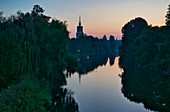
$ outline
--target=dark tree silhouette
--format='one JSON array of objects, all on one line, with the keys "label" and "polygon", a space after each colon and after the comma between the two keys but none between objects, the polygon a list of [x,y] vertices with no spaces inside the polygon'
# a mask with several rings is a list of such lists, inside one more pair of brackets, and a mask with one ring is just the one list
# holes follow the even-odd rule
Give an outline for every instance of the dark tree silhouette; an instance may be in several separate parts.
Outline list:
[{"label": "dark tree silhouette", "polygon": [[34,14],[41,15],[45,10],[41,7],[39,6],[41,5],[34,5],[32,12],[32,14]]},{"label": "dark tree silhouette", "polygon": [[[56,102],[56,106],[66,108],[69,107],[69,111],[71,107],[76,108],[77,105],[73,99],[69,100],[69,105],[66,107],[64,102],[60,105],[55,99],[51,93],[52,89],[58,90],[62,85],[66,84],[66,78],[63,72],[66,69],[70,74],[76,70],[77,62],[74,57],[69,53],[68,48],[68,34],[67,27],[65,23],[55,19],[49,22],[49,17],[43,15],[44,10],[39,5],[35,5],[31,13],[23,13],[20,11],[16,12],[18,13],[7,18],[3,17],[3,12],[0,12],[0,83],[0,112],[9,111],[31,111],[46,112],[52,108],[51,102],[53,98]],[[57,91],[55,92],[58,94],[64,94]],[[62,98],[56,100],[66,99],[62,97]],[[73,109],[76,111],[78,109]],[[71,104],[74,103],[74,105]]]},{"label": "dark tree silhouette", "polygon": [[123,36],[122,39],[122,45],[120,48],[120,55],[119,66],[123,68],[124,72],[122,75],[122,85],[123,83],[122,91],[125,96],[126,97],[132,101],[138,102],[139,103],[143,103],[145,108],[156,111],[170,111],[169,107],[170,105],[170,100],[168,99],[170,92],[170,88],[169,90],[170,84],[170,49],[168,49],[168,48],[170,44],[170,37],[169,14],[169,10],[166,17],[167,19],[167,26],[156,27],[148,26],[146,21],[145,20],[141,18],[137,18],[127,23],[122,29]]},{"label": "dark tree silhouette", "polygon": [[170,26],[170,5],[169,5],[167,13],[165,17],[166,17],[166,25]]}]

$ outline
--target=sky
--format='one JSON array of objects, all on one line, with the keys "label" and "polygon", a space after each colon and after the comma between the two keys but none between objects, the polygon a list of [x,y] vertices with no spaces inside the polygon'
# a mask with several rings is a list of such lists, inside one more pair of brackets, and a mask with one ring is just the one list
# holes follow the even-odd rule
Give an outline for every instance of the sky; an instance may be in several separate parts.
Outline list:
[{"label": "sky", "polygon": [[118,39],[120,39],[122,35],[121,32],[121,28],[128,22],[133,19],[137,17],[141,17],[145,19],[148,23],[149,25],[156,26],[160,26],[165,25],[165,17],[170,0],[0,0],[0,11],[4,11],[4,16],[10,16],[11,14],[15,14],[19,9],[23,12],[31,12],[32,9],[34,5],[39,5],[45,10],[44,14],[62,21],[67,21],[69,33],[71,38],[75,37],[76,33],[76,28],[78,24],[78,20],[80,15],[82,19],[82,24],[84,28],[84,33],[88,35],[94,35],[92,36],[102,38],[105,34],[108,38],[111,35],[115,36]]}]

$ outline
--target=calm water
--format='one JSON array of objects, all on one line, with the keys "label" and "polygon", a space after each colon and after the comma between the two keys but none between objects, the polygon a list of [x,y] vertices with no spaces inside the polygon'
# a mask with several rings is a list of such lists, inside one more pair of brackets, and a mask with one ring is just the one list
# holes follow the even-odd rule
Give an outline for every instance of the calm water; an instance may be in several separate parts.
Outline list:
[{"label": "calm water", "polygon": [[86,74],[80,75],[77,73],[73,74],[70,79],[69,77],[67,80],[68,83],[66,87],[69,91],[73,92],[73,96],[78,104],[80,112],[148,112],[141,103],[138,104],[134,102],[129,101],[127,98],[125,98],[121,91],[122,84],[121,83],[121,77],[119,76],[123,71],[119,68],[118,63],[119,57],[117,57],[116,56],[114,65],[111,66],[109,63],[109,58],[106,65],[100,66]]}]

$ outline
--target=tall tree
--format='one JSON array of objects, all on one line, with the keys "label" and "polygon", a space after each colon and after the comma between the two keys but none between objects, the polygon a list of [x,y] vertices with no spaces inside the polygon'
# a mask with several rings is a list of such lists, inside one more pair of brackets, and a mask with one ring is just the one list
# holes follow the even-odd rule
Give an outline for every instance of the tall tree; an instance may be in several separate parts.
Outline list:
[{"label": "tall tree", "polygon": [[45,10],[41,7],[38,5],[34,5],[32,12],[32,14],[41,15]]},{"label": "tall tree", "polygon": [[[134,55],[134,51],[135,41],[141,34],[144,30],[145,29],[148,27],[148,23],[143,18],[139,17],[137,18],[136,18],[132,20],[123,26],[122,31],[123,36],[122,37],[122,46],[120,48],[120,54],[121,60],[120,58],[119,64],[122,65],[121,63],[126,62],[124,63],[133,64],[136,62],[133,60],[134,58],[133,59]],[[123,59],[125,59],[126,57],[126,61],[123,61]]]},{"label": "tall tree", "polygon": [[166,17],[166,25],[169,26],[170,26],[170,5],[169,5],[167,13],[165,17]]},{"label": "tall tree", "polygon": [[[63,71],[67,70],[67,71],[71,73],[75,71],[77,62],[74,58],[69,52],[67,46],[69,31],[68,33],[66,23],[58,20],[52,19],[50,23],[49,20],[50,18],[43,14],[44,10],[39,5],[35,5],[31,13],[23,13],[20,11],[16,12],[18,13],[7,18],[3,17],[3,12],[0,12],[0,83],[0,112],[20,111],[36,111],[45,112],[50,110],[51,101],[55,101],[51,99],[55,99],[56,104],[60,109],[61,105],[59,103],[63,98],[62,102],[65,102],[66,96],[62,96],[59,101],[59,98],[52,97],[51,91],[55,90],[57,94],[63,94],[58,89],[64,84],[66,84],[66,80]],[[70,105],[69,108],[73,105],[77,107],[76,103],[70,97],[68,100]],[[63,108],[69,109],[65,106],[68,104],[63,104]]]}]

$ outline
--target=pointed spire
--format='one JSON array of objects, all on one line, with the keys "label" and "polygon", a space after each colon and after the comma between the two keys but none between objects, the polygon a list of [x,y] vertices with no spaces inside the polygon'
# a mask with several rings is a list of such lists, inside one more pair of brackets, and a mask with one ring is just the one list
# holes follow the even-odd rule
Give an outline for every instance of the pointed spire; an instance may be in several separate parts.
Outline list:
[{"label": "pointed spire", "polygon": [[81,26],[81,17],[79,17],[79,26]]}]

